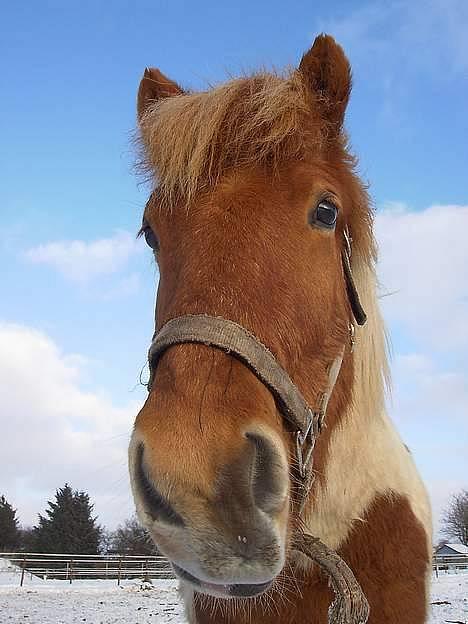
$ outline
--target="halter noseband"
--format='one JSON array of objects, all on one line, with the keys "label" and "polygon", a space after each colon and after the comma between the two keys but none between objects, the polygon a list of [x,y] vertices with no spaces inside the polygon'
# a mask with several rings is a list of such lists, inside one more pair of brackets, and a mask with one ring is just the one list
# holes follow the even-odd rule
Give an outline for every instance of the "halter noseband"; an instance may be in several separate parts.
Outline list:
[{"label": "halter noseband", "polygon": [[[329,367],[328,383],[320,398],[318,405],[313,408],[309,406],[302,394],[286,372],[266,346],[253,334],[236,322],[219,317],[200,314],[182,316],[171,319],[154,335],[149,351],[150,379],[147,386],[150,392],[159,358],[164,351],[173,345],[189,343],[195,343],[217,348],[235,357],[245,364],[271,392],[282,415],[292,427],[296,437],[296,452],[297,468],[300,478],[299,506],[302,511],[313,481],[312,456],[316,440],[322,429],[328,404],[341,368],[345,346]],[[342,253],[342,263],[348,297],[356,324],[363,325],[366,321],[366,316],[360,303],[358,294],[353,280],[350,261],[351,253],[351,240],[347,227],[344,232],[344,247]],[[354,333],[354,325],[350,323],[351,341]]]}]

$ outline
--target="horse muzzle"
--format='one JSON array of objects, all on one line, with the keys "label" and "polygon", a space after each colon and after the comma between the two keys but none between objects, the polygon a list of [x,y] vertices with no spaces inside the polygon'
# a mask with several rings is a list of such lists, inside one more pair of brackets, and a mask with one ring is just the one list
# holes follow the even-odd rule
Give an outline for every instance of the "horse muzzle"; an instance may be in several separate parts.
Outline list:
[{"label": "horse muzzle", "polygon": [[221,597],[251,597],[267,591],[284,566],[289,494],[288,468],[286,461],[272,440],[262,432],[245,432],[242,452],[236,460],[220,469],[212,498],[200,497],[199,493],[186,491],[181,487],[164,487],[173,493],[171,501],[161,494],[162,483],[152,477],[146,461],[144,444],[135,435],[130,448],[130,468],[133,490],[139,517],[161,551],[170,561],[177,576],[199,592]]}]

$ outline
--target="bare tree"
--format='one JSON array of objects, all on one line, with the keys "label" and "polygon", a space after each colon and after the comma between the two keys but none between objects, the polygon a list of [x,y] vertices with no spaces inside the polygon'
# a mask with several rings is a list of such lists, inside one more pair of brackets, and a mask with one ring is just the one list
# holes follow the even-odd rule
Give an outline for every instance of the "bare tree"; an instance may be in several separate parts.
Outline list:
[{"label": "bare tree", "polygon": [[123,522],[125,523],[119,526],[116,531],[110,535],[110,542],[112,551],[132,555],[154,555],[159,553],[148,532],[142,527],[135,516]]},{"label": "bare tree", "polygon": [[446,536],[459,541],[468,547],[468,490],[462,490],[462,491],[452,496],[447,508],[442,517],[443,531]]}]

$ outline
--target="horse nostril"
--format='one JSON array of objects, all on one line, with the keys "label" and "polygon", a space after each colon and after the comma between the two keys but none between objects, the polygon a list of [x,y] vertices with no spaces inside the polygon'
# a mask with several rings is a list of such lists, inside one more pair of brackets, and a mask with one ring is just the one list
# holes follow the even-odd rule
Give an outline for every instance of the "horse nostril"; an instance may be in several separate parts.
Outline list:
[{"label": "horse nostril", "polygon": [[161,521],[174,525],[180,526],[184,526],[185,524],[182,518],[173,508],[170,504],[157,490],[150,480],[144,467],[144,458],[143,460],[144,449],[142,443],[137,449],[136,460],[136,471],[135,475],[139,491],[144,503],[146,510],[154,520]]},{"label": "horse nostril", "polygon": [[263,511],[269,513],[274,513],[279,511],[283,506],[287,492],[287,480],[285,477],[285,468],[279,452],[268,438],[262,436],[256,433],[245,433],[246,437],[254,444],[255,450],[255,457],[253,463],[251,486],[252,494],[256,505]]}]

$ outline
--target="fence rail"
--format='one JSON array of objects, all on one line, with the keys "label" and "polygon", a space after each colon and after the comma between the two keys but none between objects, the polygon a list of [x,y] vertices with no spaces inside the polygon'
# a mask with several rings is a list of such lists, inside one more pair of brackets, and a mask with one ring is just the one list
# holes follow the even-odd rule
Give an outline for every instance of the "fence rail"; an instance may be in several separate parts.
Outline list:
[{"label": "fence rail", "polygon": [[[0,566],[0,574],[8,573],[18,577],[18,583],[21,587],[28,578],[53,579],[67,580],[70,584],[79,579],[102,579],[115,580],[118,586],[122,580],[141,579],[147,580],[158,579],[170,579],[175,578],[173,572],[167,559],[161,556],[135,556],[119,554],[103,555],[91,555],[27,553],[0,553],[0,558],[7,561],[10,565]],[[468,555],[434,555],[433,560],[433,569],[437,577],[441,573],[454,573],[468,569]]]},{"label": "fence rail", "polygon": [[440,572],[449,573],[455,573],[461,571],[468,570],[468,555],[464,554],[458,554],[444,555],[436,554],[433,558],[433,569],[438,577]]},{"label": "fence rail", "polygon": [[8,561],[11,566],[0,566],[0,574],[7,573],[18,576],[19,585],[23,586],[27,577],[34,578],[67,580],[70,584],[79,579],[101,579],[116,580],[118,586],[125,579],[170,579],[175,577],[167,559],[161,556],[135,556],[118,554],[106,555],[91,555],[27,553],[0,553],[1,558]]}]

